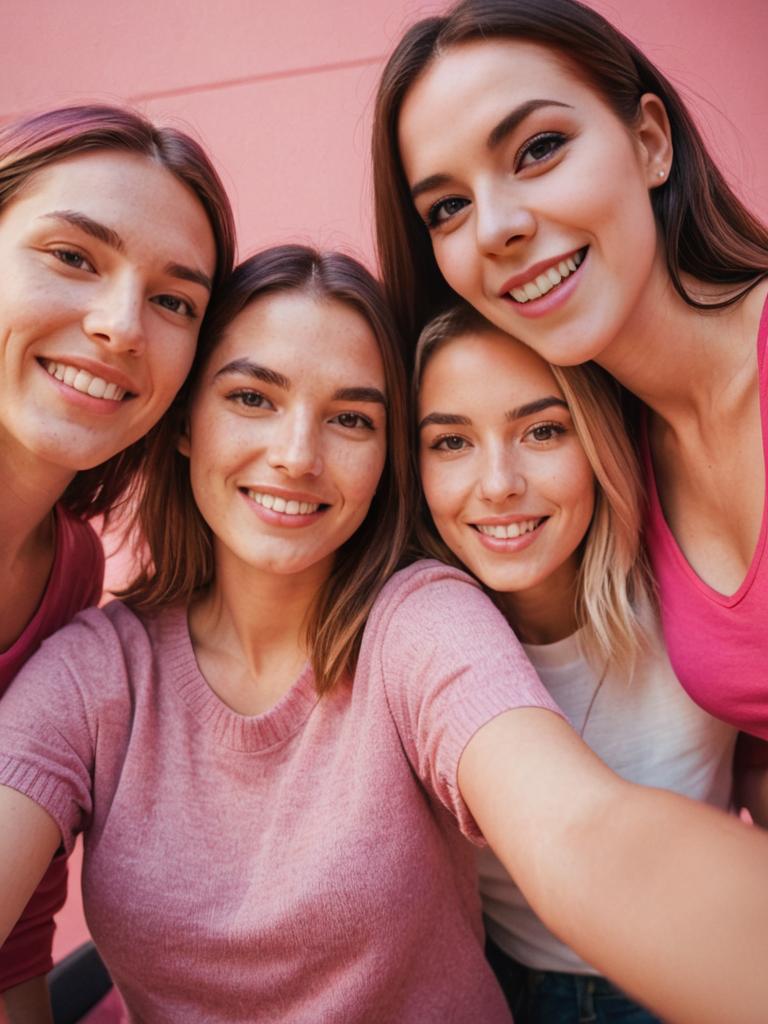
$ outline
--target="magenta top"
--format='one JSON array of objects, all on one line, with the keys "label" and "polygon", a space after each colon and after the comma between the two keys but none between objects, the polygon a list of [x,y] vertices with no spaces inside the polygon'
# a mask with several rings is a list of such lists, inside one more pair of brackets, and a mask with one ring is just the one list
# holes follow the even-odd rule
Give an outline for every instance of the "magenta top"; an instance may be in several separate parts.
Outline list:
[{"label": "magenta top", "polygon": [[[55,554],[50,576],[42,599],[32,619],[11,647],[0,653],[0,695],[4,694],[12,679],[45,638],[70,621],[77,612],[97,602],[101,596],[104,571],[104,557],[100,541],[89,524],[57,506],[55,510]],[[56,857],[16,927],[0,950],[0,992],[45,973],[52,967],[53,917],[65,901],[67,876],[65,856]]]},{"label": "magenta top", "polygon": [[[660,593],[662,621],[670,658],[676,674],[691,697],[712,714],[763,740],[768,739],[768,555],[766,551],[768,516],[764,507],[761,529],[751,564],[741,586],[731,595],[723,595],[701,580],[688,563],[665,520],[656,486],[647,433],[644,429],[642,443],[649,500],[649,512],[646,537],[652,564]],[[755,466],[755,474],[768,474],[768,361],[766,357],[766,341],[768,337],[768,300],[762,313],[757,342],[760,403],[764,457],[762,466]]]},{"label": "magenta top", "polygon": [[183,607],[140,618],[119,602],[82,613],[31,660],[0,706],[0,783],[16,788],[43,806],[58,823],[66,849],[84,831],[83,891],[87,922],[133,1021],[205,1024],[263,1021],[279,1024],[427,1024],[511,1024],[508,1008],[485,959],[474,851],[467,839],[480,837],[456,784],[459,758],[476,729],[507,709],[529,706],[556,709],[502,616],[472,580],[453,569],[428,561],[396,574],[379,596],[365,630],[355,676],[319,700],[309,666],[271,709],[254,717],[237,714],[218,698],[198,669]]}]

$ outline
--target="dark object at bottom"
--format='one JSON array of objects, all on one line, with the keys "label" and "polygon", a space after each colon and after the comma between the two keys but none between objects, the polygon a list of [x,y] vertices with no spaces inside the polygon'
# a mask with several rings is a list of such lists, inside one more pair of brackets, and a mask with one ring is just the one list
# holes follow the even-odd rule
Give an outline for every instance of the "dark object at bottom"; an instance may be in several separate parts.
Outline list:
[{"label": "dark object at bottom", "polygon": [[516,1024],[664,1024],[661,1020],[633,1000],[604,977],[538,970],[526,967],[510,957],[489,939],[486,939],[486,956],[506,997]]},{"label": "dark object at bottom", "polygon": [[93,943],[89,942],[79,947],[57,964],[48,975],[48,986],[52,1005],[54,1024],[75,1024],[96,1005],[108,992],[112,986],[112,981]]}]

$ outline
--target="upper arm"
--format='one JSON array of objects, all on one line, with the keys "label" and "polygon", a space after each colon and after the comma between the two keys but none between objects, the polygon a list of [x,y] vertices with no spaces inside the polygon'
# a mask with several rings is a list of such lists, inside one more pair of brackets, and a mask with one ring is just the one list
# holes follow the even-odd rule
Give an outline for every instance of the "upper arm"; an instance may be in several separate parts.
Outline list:
[{"label": "upper arm", "polygon": [[61,834],[52,817],[31,799],[6,786],[0,786],[0,945],[4,941],[38,885],[61,841]]}]

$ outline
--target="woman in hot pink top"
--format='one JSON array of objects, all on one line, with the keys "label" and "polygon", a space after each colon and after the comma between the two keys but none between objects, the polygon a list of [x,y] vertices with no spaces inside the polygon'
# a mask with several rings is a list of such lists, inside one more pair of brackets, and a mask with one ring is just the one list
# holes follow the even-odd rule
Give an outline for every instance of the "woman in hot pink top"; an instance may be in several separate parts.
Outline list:
[{"label": "woman in hot pink top", "polygon": [[135,1022],[319,1022],[506,1022],[511,1018],[483,956],[479,905],[470,839],[486,837],[545,921],[576,949],[667,1018],[720,1024],[725,1001],[741,1024],[758,1024],[768,995],[761,955],[768,941],[767,836],[709,808],[622,781],[588,750],[556,710],[499,612],[468,576],[432,561],[395,572],[412,518],[410,460],[398,341],[376,282],[350,258],[287,245],[243,263],[213,313],[187,399],[166,416],[153,441],[140,511],[150,560],[122,602],[84,612],[29,661],[0,706],[0,932],[9,926],[55,847],[85,833],[84,894],[89,924]]},{"label": "woman in hot pink top", "polygon": [[768,718],[768,606],[763,558],[765,517],[765,371],[758,368],[756,336],[768,288],[768,233],[736,197],[716,167],[676,89],[640,51],[596,12],[574,0],[463,0],[443,16],[421,21],[407,31],[383,73],[376,106],[373,147],[380,260],[402,325],[413,341],[429,318],[454,302],[457,292],[489,320],[558,366],[595,360],[648,406],[649,456],[646,462],[653,506],[648,540],[658,577],[666,636],[676,673],[696,701],[742,729],[765,737]]},{"label": "woman in hot pink top", "polygon": [[[101,596],[104,557],[98,539],[86,520],[108,512],[126,496],[145,456],[142,438],[167,408],[189,369],[211,286],[230,272],[234,232],[227,199],[212,166],[196,142],[173,129],[157,129],[138,114],[112,107],[90,106],[57,110],[4,126],[0,131],[0,475],[4,483],[0,511],[0,696],[40,642]],[[0,954],[0,1011],[28,1024],[49,1019],[43,974],[50,968],[54,915],[66,893],[65,858],[57,857]]]}]

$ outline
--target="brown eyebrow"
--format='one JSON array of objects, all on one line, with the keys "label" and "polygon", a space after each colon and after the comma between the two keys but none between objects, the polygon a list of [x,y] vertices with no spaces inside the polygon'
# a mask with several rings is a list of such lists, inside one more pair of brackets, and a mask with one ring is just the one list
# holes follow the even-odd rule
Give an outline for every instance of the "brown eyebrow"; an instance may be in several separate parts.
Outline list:
[{"label": "brown eyebrow", "polygon": [[228,363],[216,372],[214,379],[231,374],[241,374],[250,376],[263,382],[288,391],[291,386],[290,380],[284,375],[278,372],[254,363],[247,359],[237,359]]},{"label": "brown eyebrow", "polygon": [[427,426],[432,425],[444,425],[442,426],[455,425],[470,426],[472,421],[468,417],[461,415],[437,412],[433,412],[424,417],[418,424],[418,430],[421,430]]},{"label": "brown eyebrow", "polygon": [[[546,99],[532,99],[521,104],[508,113],[490,132],[486,141],[486,147],[490,150],[497,148],[527,117],[537,110],[548,106],[573,109],[571,105],[558,101]],[[416,183],[411,189],[411,196],[414,200],[423,193],[449,185],[451,180],[448,175],[439,173],[427,177]]]},{"label": "brown eyebrow", "polygon": [[212,291],[212,281],[210,277],[201,271],[195,269],[178,263],[168,263],[165,268],[165,272],[170,276],[193,283],[197,283],[203,287],[208,291]]},{"label": "brown eyebrow", "polygon": [[528,116],[537,110],[546,107],[555,107],[573,109],[571,105],[558,101],[546,99],[533,99],[521,104],[508,113],[489,133],[486,143],[487,149],[492,150],[499,146]]},{"label": "brown eyebrow", "polygon": [[76,227],[119,252],[123,252],[125,247],[123,241],[117,232],[110,228],[77,211],[67,210],[60,210],[42,215],[41,219],[50,219],[62,221]]},{"label": "brown eyebrow", "polygon": [[333,401],[361,402],[378,403],[387,406],[387,402],[385,396],[379,389],[371,387],[350,387],[338,389],[334,394]]},{"label": "brown eyebrow", "polygon": [[510,422],[536,414],[552,407],[560,407],[569,412],[568,404],[562,399],[554,395],[542,398],[520,406],[505,413],[505,418]]},{"label": "brown eyebrow", "polygon": [[[62,221],[79,229],[121,253],[125,252],[125,243],[118,233],[111,228],[78,211],[68,210],[59,210],[43,215],[44,218]],[[171,262],[165,266],[164,270],[166,274],[175,278],[199,284],[210,292],[212,288],[212,282],[209,276],[200,271],[182,264]]]}]

